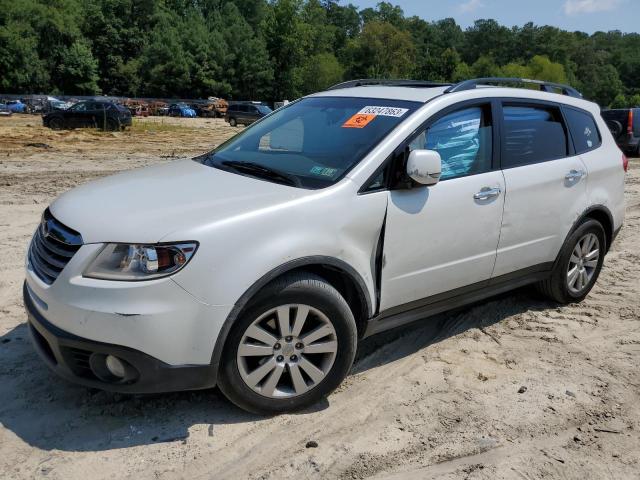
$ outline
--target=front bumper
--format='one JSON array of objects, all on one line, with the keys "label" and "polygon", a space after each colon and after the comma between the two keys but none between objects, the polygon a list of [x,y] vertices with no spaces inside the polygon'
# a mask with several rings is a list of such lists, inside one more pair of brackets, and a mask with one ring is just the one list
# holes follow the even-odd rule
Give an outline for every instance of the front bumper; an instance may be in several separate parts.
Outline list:
[{"label": "front bumper", "polygon": [[[72,382],[95,388],[125,393],[151,393],[212,388],[216,382],[216,369],[209,365],[170,365],[142,352],[127,347],[89,340],[64,331],[51,323],[38,311],[26,282],[23,288],[24,305],[28,315],[29,332],[35,349],[50,369],[60,376]],[[109,378],[101,369],[106,355],[113,355],[124,361],[131,367],[130,374],[125,379]]]}]

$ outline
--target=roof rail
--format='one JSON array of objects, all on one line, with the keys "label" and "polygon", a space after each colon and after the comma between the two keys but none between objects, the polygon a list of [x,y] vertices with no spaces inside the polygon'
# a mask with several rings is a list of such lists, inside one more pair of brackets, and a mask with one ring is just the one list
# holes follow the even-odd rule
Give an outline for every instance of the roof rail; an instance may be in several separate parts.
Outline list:
[{"label": "roof rail", "polygon": [[419,80],[399,79],[359,79],[355,80],[347,81],[329,87],[327,90],[332,90],[350,88],[362,86],[376,86],[374,85],[385,86],[412,87],[417,88],[426,88],[451,86],[451,83],[442,83]]},{"label": "roof rail", "polygon": [[484,78],[470,79],[453,85],[444,92],[450,93],[475,89],[478,85],[487,84],[529,84],[538,85],[541,91],[552,93],[558,91],[564,95],[578,98],[582,98],[582,94],[574,88],[567,85],[544,81],[520,78],[496,77],[488,77]]}]

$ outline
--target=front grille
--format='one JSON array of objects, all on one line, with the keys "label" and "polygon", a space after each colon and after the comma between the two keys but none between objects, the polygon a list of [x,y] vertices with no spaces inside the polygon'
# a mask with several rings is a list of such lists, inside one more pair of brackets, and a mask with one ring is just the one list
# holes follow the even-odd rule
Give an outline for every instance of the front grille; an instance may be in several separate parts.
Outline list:
[{"label": "front grille", "polygon": [[58,222],[47,209],[44,213],[40,225],[34,235],[28,255],[29,262],[35,274],[48,285],[52,284],[83,243],[80,234]]}]

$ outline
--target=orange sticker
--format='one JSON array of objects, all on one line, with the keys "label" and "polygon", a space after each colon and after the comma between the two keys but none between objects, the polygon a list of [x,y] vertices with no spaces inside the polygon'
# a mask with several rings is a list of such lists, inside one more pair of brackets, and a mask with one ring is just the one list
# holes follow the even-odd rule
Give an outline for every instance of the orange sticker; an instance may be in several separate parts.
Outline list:
[{"label": "orange sticker", "polygon": [[376,118],[376,114],[363,114],[357,113],[347,120],[342,126],[344,128],[362,128],[364,127]]}]

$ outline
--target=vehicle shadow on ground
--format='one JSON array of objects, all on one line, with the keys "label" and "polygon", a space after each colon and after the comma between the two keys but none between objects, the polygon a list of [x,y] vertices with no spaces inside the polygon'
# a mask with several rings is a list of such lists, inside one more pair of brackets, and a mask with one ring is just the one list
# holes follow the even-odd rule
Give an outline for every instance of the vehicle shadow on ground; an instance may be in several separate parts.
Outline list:
[{"label": "vehicle shadow on ground", "polygon": [[[52,374],[37,356],[31,346],[26,324],[22,324],[0,337],[0,423],[29,445],[45,450],[80,451],[100,451],[166,442],[186,442],[192,426],[197,426],[196,435],[215,438],[217,429],[222,425],[263,421],[267,418],[244,412],[227,401],[217,389],[146,396],[121,395],[88,389],[70,384]],[[361,373],[380,365],[394,361],[470,329],[487,327],[513,315],[527,311],[553,308],[554,304],[540,300],[526,291],[520,290],[470,307],[439,315],[411,325],[373,336],[361,342],[352,374]],[[330,398],[299,414],[308,414],[329,408]],[[384,347],[394,341],[394,349]]]}]

